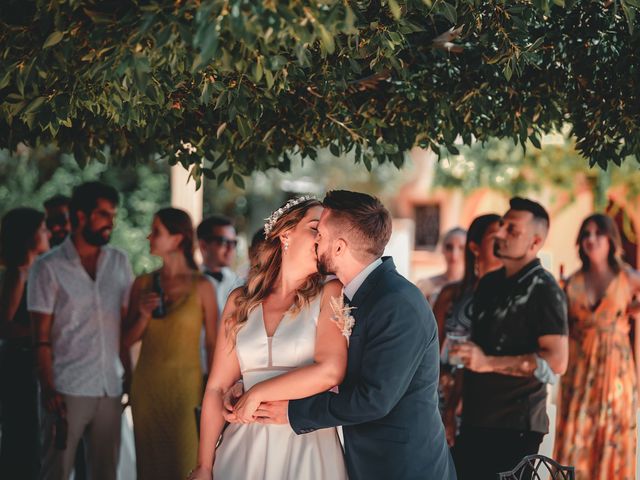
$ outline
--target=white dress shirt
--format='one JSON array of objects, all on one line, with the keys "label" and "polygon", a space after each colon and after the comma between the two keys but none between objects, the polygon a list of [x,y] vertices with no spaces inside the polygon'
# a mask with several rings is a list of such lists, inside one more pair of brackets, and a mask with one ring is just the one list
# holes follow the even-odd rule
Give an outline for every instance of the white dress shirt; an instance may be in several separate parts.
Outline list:
[{"label": "white dress shirt", "polygon": [[344,295],[351,301],[355,295],[357,291],[362,285],[366,279],[376,268],[382,264],[382,259],[378,258],[366,267],[347,284],[344,287]]},{"label": "white dress shirt", "polygon": [[[244,280],[227,267],[221,268],[222,278],[220,281],[209,275],[205,274],[205,277],[211,282],[215,289],[218,309],[218,315],[217,328],[220,324],[222,319],[222,313],[229,295],[234,289],[244,284]],[[204,373],[208,373],[210,367],[207,363],[206,336],[204,327],[203,326],[200,341],[200,352],[201,366]],[[204,273],[206,270],[206,266],[202,265],[200,270]]]},{"label": "white dress shirt", "polygon": [[[221,315],[229,295],[236,288],[244,284],[244,280],[234,273],[229,267],[224,267],[220,270],[223,276],[221,282],[209,275],[205,275],[208,280],[212,283],[215,288],[218,307],[218,320],[220,320]],[[203,267],[202,270],[203,272],[207,269]]]},{"label": "white dress shirt", "polygon": [[27,295],[28,311],[53,315],[51,334],[53,361],[53,379],[56,390],[63,394],[96,397],[107,395],[113,397],[121,395],[123,368],[119,359],[120,341],[121,309],[127,305],[129,290],[133,280],[133,274],[126,253],[109,246],[102,247],[97,264],[96,280],[92,280],[82,265],[74,244],[69,236],[62,244],[37,259],[30,271]]}]

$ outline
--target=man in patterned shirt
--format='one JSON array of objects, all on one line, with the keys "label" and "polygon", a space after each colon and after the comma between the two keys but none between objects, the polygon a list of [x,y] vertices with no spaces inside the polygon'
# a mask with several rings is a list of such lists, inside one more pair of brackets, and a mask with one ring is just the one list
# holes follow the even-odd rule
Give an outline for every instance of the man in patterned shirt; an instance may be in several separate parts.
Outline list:
[{"label": "man in patterned shirt", "polygon": [[41,479],[67,480],[72,472],[78,441],[83,440],[91,478],[97,479],[116,480],[120,441],[123,366],[120,359],[120,327],[133,275],[126,254],[108,245],[113,227],[119,194],[111,187],[98,182],[89,182],[75,188],[70,204],[70,214],[73,230],[60,246],[39,258],[31,270],[28,285],[28,307],[35,325],[38,371],[45,413],[42,420],[43,456]]}]

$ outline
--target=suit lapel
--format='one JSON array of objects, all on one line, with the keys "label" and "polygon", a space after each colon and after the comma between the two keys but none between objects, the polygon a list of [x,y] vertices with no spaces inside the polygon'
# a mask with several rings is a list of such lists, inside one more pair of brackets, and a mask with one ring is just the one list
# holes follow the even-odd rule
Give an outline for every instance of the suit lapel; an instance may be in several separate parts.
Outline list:
[{"label": "suit lapel", "polygon": [[382,276],[387,272],[394,271],[395,267],[392,257],[382,257],[382,264],[369,274],[363,283],[354,295],[353,300],[349,303],[353,306],[357,308],[364,304],[367,298],[375,289],[376,284],[377,284]]}]

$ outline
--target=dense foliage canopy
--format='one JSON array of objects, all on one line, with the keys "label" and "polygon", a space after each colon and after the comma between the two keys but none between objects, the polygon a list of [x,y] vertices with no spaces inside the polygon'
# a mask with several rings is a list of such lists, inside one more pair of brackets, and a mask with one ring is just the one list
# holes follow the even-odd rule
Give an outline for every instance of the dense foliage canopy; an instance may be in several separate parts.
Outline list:
[{"label": "dense foliage canopy", "polygon": [[444,145],[455,154],[457,144],[503,136],[538,145],[540,134],[571,123],[578,150],[593,164],[606,165],[640,153],[640,37],[637,14],[640,0],[591,1],[547,0],[62,0],[5,0],[0,11],[0,147],[14,148],[21,142],[32,145],[53,143],[79,160],[108,155],[126,162],[139,162],[156,155],[192,168],[193,175],[242,182],[242,175],[274,168],[289,171],[292,154],[315,158],[317,148],[329,147],[334,154],[353,150],[355,160],[371,168],[372,160],[402,165],[405,151],[415,145],[434,148]]}]

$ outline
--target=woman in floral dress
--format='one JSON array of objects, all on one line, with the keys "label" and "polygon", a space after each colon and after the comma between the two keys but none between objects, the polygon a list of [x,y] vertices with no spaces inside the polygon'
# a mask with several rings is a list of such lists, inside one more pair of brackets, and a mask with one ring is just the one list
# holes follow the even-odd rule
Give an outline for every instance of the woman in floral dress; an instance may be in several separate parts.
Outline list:
[{"label": "woman in floral dress", "polygon": [[583,268],[570,277],[566,285],[570,324],[570,346],[569,367],[562,379],[554,457],[563,464],[575,466],[578,480],[636,480],[636,452],[637,432],[636,417],[637,399],[636,386],[640,363],[634,357],[629,337],[630,323],[634,317],[637,324],[640,320],[640,311],[636,297],[640,291],[640,275],[620,260],[621,244],[619,232],[611,219],[603,214],[594,214],[583,221],[577,241]]}]

